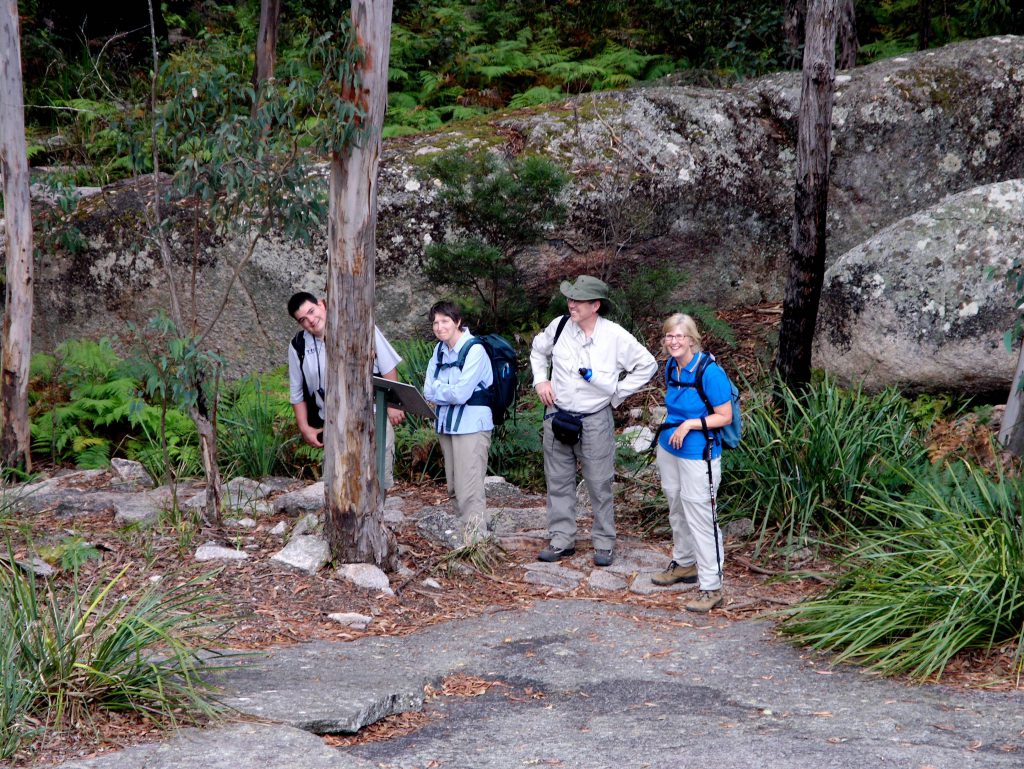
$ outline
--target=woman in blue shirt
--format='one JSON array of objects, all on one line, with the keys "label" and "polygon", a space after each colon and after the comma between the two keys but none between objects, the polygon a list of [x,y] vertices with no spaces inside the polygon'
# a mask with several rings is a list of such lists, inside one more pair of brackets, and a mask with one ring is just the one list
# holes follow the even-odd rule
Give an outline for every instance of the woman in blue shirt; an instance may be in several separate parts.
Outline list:
[{"label": "woman in blue shirt", "polygon": [[[721,445],[716,429],[732,422],[731,390],[727,376],[702,348],[701,337],[692,317],[676,312],[663,323],[663,346],[669,357],[665,367],[667,427],[659,433],[657,457],[662,487],[669,503],[669,518],[673,534],[673,555],[668,568],[652,577],[654,584],[669,585],[678,582],[699,582],[698,594],[684,605],[687,610],[705,613],[723,604],[722,573],[724,550],[715,509],[717,491],[721,475]],[[701,386],[713,409],[710,413],[695,385],[698,369],[703,369]]]},{"label": "woman in blue shirt", "polygon": [[489,391],[493,378],[490,360],[484,349],[466,328],[459,308],[451,302],[439,302],[430,309],[429,316],[434,334],[439,341],[427,367],[424,386],[424,398],[436,405],[436,428],[443,454],[448,492],[455,497],[462,528],[461,537],[463,546],[473,544],[486,536],[487,527],[484,482],[493,425]]}]

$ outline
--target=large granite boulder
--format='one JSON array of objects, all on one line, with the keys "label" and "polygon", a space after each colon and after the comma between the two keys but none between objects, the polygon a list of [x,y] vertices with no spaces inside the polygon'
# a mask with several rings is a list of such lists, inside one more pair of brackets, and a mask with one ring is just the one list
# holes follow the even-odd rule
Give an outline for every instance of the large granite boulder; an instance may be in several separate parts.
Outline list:
[{"label": "large granite boulder", "polygon": [[[386,142],[380,177],[377,271],[377,321],[389,336],[429,335],[425,312],[441,290],[424,281],[420,269],[424,244],[443,238],[452,220],[438,203],[436,186],[418,175],[427,156],[461,145],[547,155],[572,171],[568,223],[521,259],[536,297],[554,292],[558,279],[584,270],[603,271],[614,265],[670,260],[690,276],[679,295],[721,307],[781,298],[787,270],[800,73],[792,72],[761,78],[730,89],[709,89],[667,84],[571,98],[543,107],[489,115],[442,132]],[[834,154],[829,203],[829,253],[841,254],[896,221],[938,202],[947,194],[1024,175],[1024,38],[1008,36],[974,41],[880,62],[838,74],[834,116]],[[123,328],[123,320],[141,320],[165,302],[166,288],[155,254],[145,238],[136,186],[124,183],[86,201],[80,223],[89,247],[69,257],[39,259],[36,275],[36,346],[44,351],[69,336],[110,334]],[[272,237],[262,242],[247,265],[212,338],[236,373],[282,362],[294,324],[283,305],[294,288],[322,289],[326,273],[325,233],[319,231],[310,250]],[[242,246],[205,235],[201,242],[198,308],[201,317],[211,317]]]},{"label": "large granite boulder", "polygon": [[1024,181],[1013,179],[949,196],[934,206],[900,220],[840,257],[826,272],[815,341],[814,363],[847,383],[860,383],[874,391],[892,383],[906,390],[1007,394],[1017,355],[1006,350],[1002,337],[1017,315],[1015,292],[1005,277],[1014,260],[1024,260]]}]

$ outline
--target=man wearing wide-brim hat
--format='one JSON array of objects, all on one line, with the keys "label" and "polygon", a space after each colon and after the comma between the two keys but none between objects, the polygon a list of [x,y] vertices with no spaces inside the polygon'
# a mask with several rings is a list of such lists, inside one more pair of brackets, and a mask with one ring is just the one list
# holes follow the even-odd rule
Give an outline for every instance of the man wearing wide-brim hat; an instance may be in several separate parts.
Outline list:
[{"label": "man wearing wide-brim hat", "polygon": [[550,545],[539,553],[539,560],[553,562],[575,554],[577,528],[576,517],[577,461],[588,489],[593,510],[592,538],[595,566],[609,566],[613,561],[616,536],[612,492],[615,451],[613,408],[646,384],[658,369],[654,356],[624,328],[602,316],[610,307],[607,284],[595,277],[581,274],[574,282],[562,281],[560,291],[568,300],[569,314],[555,319],[534,338],[530,358],[536,392],[546,408],[543,436]]}]

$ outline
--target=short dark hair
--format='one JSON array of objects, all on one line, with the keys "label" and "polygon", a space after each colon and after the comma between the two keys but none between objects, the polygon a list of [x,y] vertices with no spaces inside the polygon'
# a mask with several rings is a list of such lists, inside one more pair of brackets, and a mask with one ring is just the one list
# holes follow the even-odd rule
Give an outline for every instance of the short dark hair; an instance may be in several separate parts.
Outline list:
[{"label": "short dark hair", "polygon": [[295,314],[306,302],[310,302],[314,304],[318,303],[318,298],[314,295],[305,291],[301,291],[292,295],[287,304],[288,312],[291,317],[295,320]]},{"label": "short dark hair", "polygon": [[428,315],[428,319],[432,322],[438,314],[444,315],[452,319],[459,328],[463,328],[463,317],[459,308],[455,303],[446,300],[435,303],[430,309]]}]

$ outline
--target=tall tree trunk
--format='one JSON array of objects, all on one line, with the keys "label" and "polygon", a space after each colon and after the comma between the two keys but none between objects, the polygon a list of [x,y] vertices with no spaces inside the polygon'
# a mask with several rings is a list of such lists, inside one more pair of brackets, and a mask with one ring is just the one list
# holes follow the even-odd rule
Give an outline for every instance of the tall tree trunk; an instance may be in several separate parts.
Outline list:
[{"label": "tall tree trunk", "polygon": [[[839,69],[850,69],[856,66],[856,62],[859,51],[859,43],[856,24],[855,0],[840,0],[839,33],[839,44],[840,50]],[[783,25],[784,36],[793,48],[798,48],[805,38],[805,28],[808,0],[786,0],[784,8]],[[924,3],[929,0],[919,0]]]},{"label": "tall tree trunk", "polygon": [[373,440],[373,396],[371,382],[374,328],[375,235],[377,215],[377,180],[383,119],[386,105],[392,0],[352,0],[353,33],[364,54],[355,101],[366,113],[359,143],[332,154],[328,232],[329,255],[326,354],[330,374],[326,387],[324,472],[327,515],[325,529],[334,558],[346,562],[371,562],[386,568],[394,567],[395,548],[393,538],[384,526]]},{"label": "tall tree trunk", "polygon": [[260,26],[256,45],[254,70],[252,80],[257,97],[253,102],[251,113],[255,116],[258,105],[258,96],[261,83],[268,78],[273,77],[276,54],[276,48],[279,28],[280,0],[261,0]]},{"label": "tall tree trunk", "polygon": [[999,434],[999,441],[1007,450],[1018,456],[1024,457],[1024,389],[1024,342],[1022,342],[1016,370],[1003,417]]},{"label": "tall tree trunk", "polygon": [[845,70],[855,68],[859,49],[859,42],[857,33],[855,7],[854,0],[841,0],[841,9],[839,21],[839,68]]},{"label": "tall tree trunk", "polygon": [[[222,500],[222,490],[218,459],[218,448],[215,406],[213,412],[208,406],[203,391],[204,382],[202,374],[195,383],[199,393],[199,398],[196,404],[189,409],[190,416],[196,427],[200,442],[200,453],[206,484],[206,497],[203,515],[205,523],[213,524],[221,523]],[[216,392],[218,384],[215,380],[213,400],[216,404],[217,397]]]},{"label": "tall tree trunk", "polygon": [[931,36],[931,4],[930,0],[918,0],[916,20],[917,32],[917,50],[921,51],[929,49]]},{"label": "tall tree trunk", "polygon": [[786,0],[784,9],[783,30],[785,38],[794,49],[798,49],[804,39],[804,24],[807,11],[807,0]]},{"label": "tall tree trunk", "polygon": [[811,0],[808,11],[798,131],[795,196],[795,214],[792,234],[790,274],[785,294],[776,366],[782,380],[795,389],[802,389],[810,380],[811,351],[825,267],[827,195],[829,176],[832,108],[833,104],[838,0]]},{"label": "tall tree trunk", "polygon": [[6,275],[2,349],[0,356],[0,462],[5,466],[23,466],[31,470],[30,437],[28,410],[28,380],[31,351],[31,327],[33,311],[33,258],[30,192],[25,136],[18,7],[16,0],[0,0],[0,172],[3,182],[6,252]]},{"label": "tall tree trunk", "polygon": [[[199,372],[191,384],[197,389],[198,397],[196,404],[189,407],[189,415],[196,427],[200,442],[200,455],[206,483],[206,499],[203,516],[207,523],[221,523],[222,493],[219,472],[216,427],[216,406],[211,410],[207,405],[203,391],[204,382],[203,373]],[[151,208],[146,214],[151,231],[156,233],[157,246],[166,278],[171,318],[178,336],[183,337],[188,333],[177,292],[172,250],[165,233],[160,227],[163,222],[160,204],[161,189],[159,144],[157,140],[157,122],[154,118],[151,127],[153,162]],[[147,0],[150,18],[152,68],[150,85],[151,111],[156,114],[159,63],[154,16],[154,5],[152,0]],[[217,396],[215,383],[214,404]]]}]

